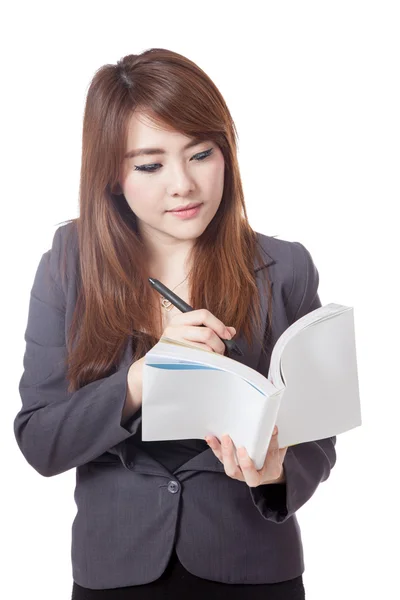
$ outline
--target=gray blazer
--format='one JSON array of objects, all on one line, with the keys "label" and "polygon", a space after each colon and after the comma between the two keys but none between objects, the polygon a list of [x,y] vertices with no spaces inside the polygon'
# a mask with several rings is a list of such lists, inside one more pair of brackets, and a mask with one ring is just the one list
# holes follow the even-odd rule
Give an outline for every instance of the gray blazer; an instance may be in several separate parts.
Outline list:
[{"label": "gray blazer", "polygon": [[[141,421],[141,409],[122,426],[121,419],[127,388],[127,373],[132,362],[131,339],[127,341],[125,353],[115,373],[86,385],[74,393],[68,393],[64,364],[67,336],[77,298],[76,273],[78,254],[76,226],[71,222],[56,229],[51,249],[44,253],[39,263],[32,287],[25,339],[24,369],[19,386],[22,405],[14,421],[14,431],[18,446],[29,464],[43,476],[50,477],[76,467],[75,501],[78,509],[72,525],[71,557],[73,580],[83,587],[101,589],[144,584],[155,580],[163,573],[175,543],[178,557],[186,569],[196,576],[224,583],[273,583],[297,577],[304,572],[302,542],[295,512],[310,499],[320,483],[327,479],[336,461],[335,437],[289,447],[284,462],[287,483],[251,488],[225,474],[223,465],[208,447],[171,473],[135,443]],[[245,355],[236,359],[267,376],[272,346],[285,329],[297,319],[321,305],[317,292],[319,277],[309,252],[301,243],[281,240],[257,233],[266,260],[254,266],[259,287],[266,266],[272,283],[273,303],[272,340],[268,345],[268,359],[261,354],[261,343],[247,344],[242,336],[236,338]],[[67,250],[67,278],[60,277],[60,259]],[[266,323],[267,298],[262,294],[263,319]],[[280,503],[276,501],[276,485],[283,485]]]}]

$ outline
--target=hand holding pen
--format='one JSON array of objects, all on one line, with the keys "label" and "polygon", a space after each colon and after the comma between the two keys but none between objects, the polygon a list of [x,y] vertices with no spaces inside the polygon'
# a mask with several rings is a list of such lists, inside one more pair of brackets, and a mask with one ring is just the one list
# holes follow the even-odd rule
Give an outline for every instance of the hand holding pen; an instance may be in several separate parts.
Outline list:
[{"label": "hand holding pen", "polygon": [[173,319],[174,322],[169,324],[164,331],[164,335],[173,339],[188,341],[193,345],[204,349],[204,345],[210,350],[224,355],[225,349],[231,352],[235,352],[239,355],[244,355],[236,344],[231,338],[236,332],[235,327],[227,327],[207,309],[201,309],[195,310],[165,286],[159,280],[152,278],[148,278],[150,283],[162,296],[168,300],[183,313],[180,315],[176,315]]},{"label": "hand holding pen", "polygon": [[[181,310],[181,314],[175,315],[164,331],[163,335],[177,341],[187,342],[204,350],[212,351],[223,355],[226,349],[244,355],[230,338],[237,333],[234,327],[227,327],[207,309],[195,310],[187,304],[157,280],[149,278],[150,282],[158,292]],[[133,362],[129,368],[127,380],[127,394],[122,416],[123,423],[140,408],[142,403],[143,369],[146,356]]]}]

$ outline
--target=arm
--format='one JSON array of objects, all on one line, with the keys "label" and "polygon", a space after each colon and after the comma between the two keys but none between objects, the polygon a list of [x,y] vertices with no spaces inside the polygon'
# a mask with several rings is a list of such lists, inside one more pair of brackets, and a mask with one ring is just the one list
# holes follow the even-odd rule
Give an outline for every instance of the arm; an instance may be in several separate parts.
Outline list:
[{"label": "arm", "polygon": [[14,433],[19,447],[29,464],[45,477],[53,476],[90,461],[104,453],[111,447],[133,435],[138,428],[141,418],[140,413],[132,404],[132,398],[129,394],[128,380],[130,365],[111,375],[87,384],[73,393],[67,392],[65,329],[65,295],[56,279],[56,270],[59,263],[60,234],[58,229],[54,237],[52,249],[43,254],[38,267],[31,292],[25,340],[24,369],[19,385],[22,406],[14,421]]},{"label": "arm", "polygon": [[[284,481],[280,483],[262,485],[254,488],[249,488],[253,502],[263,517],[276,523],[284,522],[311,498],[320,483],[326,480],[336,462],[336,436],[329,438],[295,445],[288,448],[283,464],[284,472]],[[319,275],[308,250],[298,242],[293,242],[291,246],[293,259],[293,271],[291,288],[287,297],[286,311],[288,318],[289,326],[299,318],[321,306],[318,294]]]},{"label": "arm", "polygon": [[299,444],[288,448],[284,461],[285,482],[281,483],[263,485],[249,489],[254,503],[263,517],[276,523],[284,522],[309,500],[316,490],[319,484],[327,479],[336,461],[336,454],[335,449],[336,437]]}]

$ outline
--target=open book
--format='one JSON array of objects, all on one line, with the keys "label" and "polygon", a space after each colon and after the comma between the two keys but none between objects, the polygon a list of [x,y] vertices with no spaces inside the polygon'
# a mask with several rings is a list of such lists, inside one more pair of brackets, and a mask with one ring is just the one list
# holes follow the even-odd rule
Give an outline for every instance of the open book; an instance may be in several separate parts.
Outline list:
[{"label": "open book", "polygon": [[280,448],[336,435],[361,425],[361,416],[358,381],[353,307],[330,303],[307,314],[288,327],[275,343],[271,356],[268,378],[246,365],[226,356],[163,337],[146,355],[143,372],[142,419],[142,441],[190,439],[201,439],[210,434],[220,438],[225,433],[229,434],[236,447],[244,446],[258,469],[262,468],[275,424],[279,430],[278,439]]}]

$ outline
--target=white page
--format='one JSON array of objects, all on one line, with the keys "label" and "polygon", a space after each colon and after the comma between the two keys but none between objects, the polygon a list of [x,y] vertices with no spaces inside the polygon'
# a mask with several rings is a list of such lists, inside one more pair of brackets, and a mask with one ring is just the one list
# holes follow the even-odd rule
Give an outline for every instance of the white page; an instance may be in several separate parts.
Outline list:
[{"label": "white page", "polygon": [[289,340],[298,335],[299,332],[306,328],[314,325],[327,319],[335,319],[341,314],[348,311],[354,312],[352,307],[334,303],[330,303],[314,310],[308,313],[290,325],[281,335],[275,343],[271,356],[268,378],[278,389],[282,389],[284,385],[281,374],[281,357],[285,347]]},{"label": "white page", "polygon": [[282,372],[286,388],[283,393],[277,421],[280,447],[329,437],[349,430],[361,424],[361,415],[356,358],[353,311],[349,310],[338,315],[334,318],[325,320],[300,331],[294,338],[290,339],[284,349],[281,362]]},{"label": "white page", "polygon": [[[230,428],[235,432],[237,445],[244,445],[252,458],[264,456],[273,429],[272,414],[276,416],[279,429],[279,446],[283,447],[336,435],[361,424],[354,332],[353,308],[331,303],[307,315],[295,323],[297,330],[295,337],[287,336],[287,329],[280,338],[282,356],[279,364],[283,379],[279,390],[265,377],[241,363],[215,353],[159,342],[147,353],[143,374],[142,435],[152,436],[142,440],[157,440],[203,438],[208,432],[219,437]],[[258,398],[259,391],[252,389],[251,382],[268,397],[274,396],[267,408],[268,419],[265,415],[263,426],[259,403],[252,405],[251,398]],[[203,369],[194,371],[156,369],[151,364],[207,365],[214,370]],[[246,405],[250,414],[243,415],[242,398],[249,399]],[[261,427],[265,429],[265,438],[254,433]],[[282,404],[277,415],[270,407],[277,407],[282,396]],[[225,402],[228,395],[232,401],[226,406]],[[178,351],[181,358],[175,358]]]},{"label": "white page", "polygon": [[[146,354],[145,365],[153,362],[162,363],[165,357],[165,363],[186,363],[206,365],[236,374],[243,378],[263,392],[269,395],[275,394],[277,390],[273,384],[263,375],[250,367],[231,358],[214,352],[205,351],[191,347],[177,345],[169,343],[165,343],[161,340],[169,338],[163,338]],[[180,358],[175,358],[178,352]]]},{"label": "white page", "polygon": [[209,434],[220,437],[225,433],[229,434],[236,446],[244,446],[259,468],[262,466],[269,440],[272,434],[279,406],[279,394],[268,398],[242,379],[223,371],[203,369],[197,370],[177,370],[161,369],[145,364],[143,370],[142,441],[186,439],[202,439]]}]

